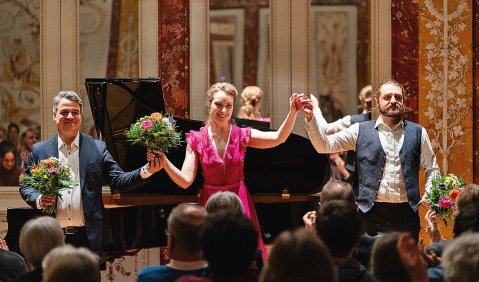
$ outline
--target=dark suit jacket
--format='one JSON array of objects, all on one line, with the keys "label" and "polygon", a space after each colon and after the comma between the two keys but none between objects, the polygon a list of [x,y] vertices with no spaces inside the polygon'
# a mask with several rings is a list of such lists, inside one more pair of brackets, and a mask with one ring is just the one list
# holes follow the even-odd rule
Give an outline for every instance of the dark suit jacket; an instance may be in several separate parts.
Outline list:
[{"label": "dark suit jacket", "polygon": [[[90,246],[93,250],[99,249],[102,245],[110,243],[112,239],[107,216],[105,212],[102,197],[102,186],[105,180],[109,185],[112,191],[117,190],[121,192],[132,190],[147,182],[140,175],[140,168],[131,172],[124,172],[114,160],[108,151],[104,142],[93,139],[80,133],[79,147],[80,177],[80,183],[84,215],[87,235]],[[31,167],[40,161],[52,157],[58,157],[58,137],[57,135],[47,140],[34,144],[28,162],[28,168],[24,174],[29,175]],[[20,186],[20,192],[23,199],[31,206],[36,208],[36,200],[41,194],[23,181]]]},{"label": "dark suit jacket", "polygon": [[21,276],[27,272],[27,267],[25,261],[21,256],[16,253],[5,250],[0,248],[0,281],[8,281],[12,280]]}]

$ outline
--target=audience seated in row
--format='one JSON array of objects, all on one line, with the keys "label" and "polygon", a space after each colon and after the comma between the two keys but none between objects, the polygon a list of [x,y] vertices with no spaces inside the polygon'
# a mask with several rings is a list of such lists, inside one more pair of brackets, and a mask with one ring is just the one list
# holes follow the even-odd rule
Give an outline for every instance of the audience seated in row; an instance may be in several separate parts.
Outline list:
[{"label": "audience seated in row", "polygon": [[50,251],[44,259],[42,263],[43,275],[43,282],[62,282],[66,281],[71,282],[101,282],[100,269],[100,257],[86,248],[76,248],[70,245],[66,245],[57,247]]},{"label": "audience seated in row", "polygon": [[260,281],[265,282],[285,282],[318,281],[337,281],[337,275],[330,252],[324,243],[318,237],[313,235],[305,230],[298,230],[294,232],[288,231],[282,232],[274,241],[271,253],[260,277]]},{"label": "audience seated in row", "polygon": [[[323,188],[321,192],[319,193],[320,197],[319,205],[321,206],[333,200],[343,200],[355,206],[357,211],[357,203],[355,200],[354,191],[350,184],[342,181],[331,179]],[[363,233],[360,237],[359,245],[354,249],[354,256],[364,267],[368,268],[369,266],[371,252],[372,246],[376,238]],[[303,217],[305,228],[312,233],[316,234],[316,223],[317,211],[311,211],[306,213]]]},{"label": "audience seated in row", "polygon": [[167,265],[152,266],[142,269],[139,274],[137,280],[138,282],[157,281],[176,281],[177,278],[183,275],[207,276],[207,264],[203,257],[203,253],[201,245],[201,230],[203,227],[206,216],[206,210],[200,205],[183,203],[173,208],[168,218],[167,225],[167,244],[169,253],[170,261]]},{"label": "audience seated in row", "polygon": [[18,254],[14,252],[9,251],[8,247],[4,239],[0,239],[0,281],[10,281],[18,278],[26,273],[27,269],[25,261],[23,257]]},{"label": "audience seated in row", "polygon": [[354,252],[359,244],[363,230],[363,222],[355,204],[342,200],[331,200],[320,206],[317,217],[317,222],[316,226],[317,234],[324,242],[330,251],[333,258],[333,262],[338,272],[339,281],[372,281],[372,277],[365,267],[353,256]]},{"label": "audience seated in row", "polygon": [[27,221],[20,231],[19,244],[20,250],[26,260],[29,272],[24,275],[15,281],[36,281],[40,282],[42,279],[42,262],[44,258],[53,248],[64,245],[65,235],[55,218],[45,216]]}]

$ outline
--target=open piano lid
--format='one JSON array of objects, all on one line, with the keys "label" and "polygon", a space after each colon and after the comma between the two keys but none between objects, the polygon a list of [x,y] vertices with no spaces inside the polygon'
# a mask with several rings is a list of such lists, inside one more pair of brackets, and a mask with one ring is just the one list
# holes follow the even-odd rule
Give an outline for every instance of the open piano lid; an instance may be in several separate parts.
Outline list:
[{"label": "open piano lid", "polygon": [[[145,164],[146,160],[146,149],[142,146],[130,144],[123,133],[129,126],[139,118],[154,112],[165,113],[165,109],[161,81],[155,78],[141,79],[120,79],[86,78],[86,86],[95,124],[113,157],[125,171],[131,171]],[[279,195],[286,186],[291,194],[309,194],[319,191],[325,182],[329,179],[330,165],[327,157],[316,152],[308,139],[298,135],[291,134],[287,141],[282,145],[269,149],[260,149],[248,148],[245,161],[245,182],[251,194],[264,195],[270,194]],[[192,186],[184,190],[172,182],[163,170],[153,175],[146,185],[129,193],[138,194],[193,195],[197,193],[202,184],[202,173],[200,165],[197,176]],[[198,130],[204,123],[194,120],[176,118],[178,127],[183,135],[191,130]],[[169,150],[168,157],[180,169],[184,159],[186,143],[179,148]]]}]

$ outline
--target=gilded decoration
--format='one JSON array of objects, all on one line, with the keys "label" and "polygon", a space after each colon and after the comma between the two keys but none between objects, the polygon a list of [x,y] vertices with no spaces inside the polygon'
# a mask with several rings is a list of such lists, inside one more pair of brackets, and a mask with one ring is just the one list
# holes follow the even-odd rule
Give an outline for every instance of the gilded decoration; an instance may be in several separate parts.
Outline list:
[{"label": "gilded decoration", "polygon": [[36,0],[19,0],[17,1],[0,1],[0,104],[0,126],[6,127],[10,122],[14,122],[25,127],[29,125],[31,122],[40,120],[40,81],[39,66],[40,60],[39,39],[39,2]]},{"label": "gilded decoration", "polygon": [[472,115],[471,110],[472,100],[471,83],[472,73],[471,30],[471,1],[461,0],[444,1],[445,8],[440,1],[425,0],[420,3],[421,10],[420,15],[420,51],[420,82],[422,86],[420,90],[420,104],[422,105],[419,119],[421,124],[427,127],[433,149],[437,152],[438,163],[442,164],[442,174],[455,173],[461,175],[468,183],[472,180]]}]

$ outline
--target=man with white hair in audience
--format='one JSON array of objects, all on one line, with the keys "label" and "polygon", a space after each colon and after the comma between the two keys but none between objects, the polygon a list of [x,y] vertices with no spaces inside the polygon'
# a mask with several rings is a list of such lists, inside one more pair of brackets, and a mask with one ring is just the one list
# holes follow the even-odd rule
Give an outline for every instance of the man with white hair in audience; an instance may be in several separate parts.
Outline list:
[{"label": "man with white hair in audience", "polygon": [[50,251],[44,259],[42,264],[43,272],[43,282],[61,282],[65,281],[72,282],[100,282],[101,280],[99,265],[100,266],[100,257],[86,248],[76,248],[70,245],[63,246],[57,247]]},{"label": "man with white hair in audience", "polygon": [[53,217],[44,216],[27,221],[21,230],[19,240],[19,246],[21,251],[26,259],[29,272],[15,281],[42,281],[42,262],[45,256],[55,247],[64,245],[65,235],[59,224]]}]

